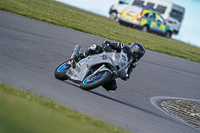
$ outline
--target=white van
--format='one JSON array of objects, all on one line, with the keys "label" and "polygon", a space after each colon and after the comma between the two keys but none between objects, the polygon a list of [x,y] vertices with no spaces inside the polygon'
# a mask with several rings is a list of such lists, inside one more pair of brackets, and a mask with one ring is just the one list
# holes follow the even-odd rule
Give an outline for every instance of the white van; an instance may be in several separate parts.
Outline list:
[{"label": "white van", "polygon": [[117,19],[120,15],[128,6],[132,5],[141,6],[141,7],[143,6],[147,8],[151,8],[160,13],[167,23],[168,25],[174,29],[174,34],[178,34],[180,27],[184,17],[185,9],[185,8],[178,5],[174,4],[173,3],[161,0],[120,0],[120,1],[112,6],[111,7],[109,13],[110,14],[110,18],[115,19]]}]

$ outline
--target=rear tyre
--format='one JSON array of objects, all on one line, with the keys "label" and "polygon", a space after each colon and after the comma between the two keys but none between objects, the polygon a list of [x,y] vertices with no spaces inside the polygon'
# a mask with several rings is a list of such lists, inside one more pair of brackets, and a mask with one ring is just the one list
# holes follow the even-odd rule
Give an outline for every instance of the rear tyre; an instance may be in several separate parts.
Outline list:
[{"label": "rear tyre", "polygon": [[170,31],[167,31],[165,34],[166,39],[167,38],[171,38],[172,34]]},{"label": "rear tyre", "polygon": [[146,25],[144,26],[143,26],[141,30],[144,32],[148,32],[149,30],[148,26]]},{"label": "rear tyre", "polygon": [[96,74],[92,76],[92,75],[87,76],[82,82],[81,81],[80,88],[81,88],[85,90],[90,90],[100,86],[104,84],[109,81],[111,77],[111,73],[108,71],[103,71],[99,72]]},{"label": "rear tyre", "polygon": [[54,75],[57,79],[62,80],[67,80],[67,78],[66,74],[67,70],[72,66],[66,63],[69,61],[67,61],[63,63],[57,67],[54,73]]}]

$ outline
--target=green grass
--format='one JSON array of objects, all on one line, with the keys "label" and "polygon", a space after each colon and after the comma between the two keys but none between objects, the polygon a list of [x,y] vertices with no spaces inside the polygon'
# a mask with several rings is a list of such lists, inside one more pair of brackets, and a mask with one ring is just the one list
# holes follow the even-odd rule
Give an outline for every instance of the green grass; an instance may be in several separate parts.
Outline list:
[{"label": "green grass", "polygon": [[144,33],[138,30],[122,26],[117,22],[108,18],[96,15],[67,5],[51,0],[0,0],[0,9],[11,12],[23,15],[32,18],[58,25],[91,34],[118,41],[124,42],[128,44],[135,42],[139,42],[147,49],[174,56],[180,57],[191,61],[200,62],[200,48],[175,40],[171,39],[167,39],[163,37],[154,34]]},{"label": "green grass", "polygon": [[28,92],[25,92],[15,88],[10,87],[4,84],[0,84],[0,133],[95,133],[126,133],[128,132],[116,127],[112,126],[100,120],[85,115],[79,112],[72,110],[65,106],[55,102],[51,99],[47,99],[41,96],[34,95]]}]

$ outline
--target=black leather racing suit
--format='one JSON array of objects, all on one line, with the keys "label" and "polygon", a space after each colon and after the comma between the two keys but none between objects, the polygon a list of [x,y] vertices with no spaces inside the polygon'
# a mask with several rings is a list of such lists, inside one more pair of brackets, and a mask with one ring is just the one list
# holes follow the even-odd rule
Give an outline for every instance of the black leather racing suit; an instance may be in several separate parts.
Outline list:
[{"label": "black leather racing suit", "polygon": [[[107,52],[113,52],[111,51],[116,50],[116,52],[122,52],[122,51],[127,54],[128,60],[129,63],[130,61],[128,68],[129,66],[127,73],[125,77],[121,78],[122,80],[126,80],[130,78],[130,75],[133,69],[134,68],[136,67],[136,63],[134,62],[137,62],[133,59],[132,58],[131,53],[129,51],[129,46],[125,45],[125,44],[120,42],[116,43],[112,43],[108,41],[104,41],[102,44],[102,47],[96,44],[91,45],[84,53],[80,53],[79,58],[80,59],[87,57],[87,56],[101,53],[104,51]],[[108,82],[103,85],[102,85],[107,91],[111,92],[116,90],[117,88],[116,80],[113,80]]]}]

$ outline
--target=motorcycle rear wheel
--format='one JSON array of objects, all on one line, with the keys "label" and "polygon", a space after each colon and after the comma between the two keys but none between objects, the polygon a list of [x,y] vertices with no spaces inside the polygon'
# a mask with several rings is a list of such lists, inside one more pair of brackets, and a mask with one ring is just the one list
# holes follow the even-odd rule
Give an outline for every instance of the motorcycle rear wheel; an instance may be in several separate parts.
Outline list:
[{"label": "motorcycle rear wheel", "polygon": [[100,86],[105,83],[109,81],[111,77],[111,73],[108,71],[103,71],[99,72],[96,74],[92,76],[92,74],[86,77],[80,84],[80,88],[86,90],[90,90]]},{"label": "motorcycle rear wheel", "polygon": [[54,74],[55,77],[60,80],[67,80],[67,78],[66,74],[67,70],[72,66],[66,63],[69,61],[65,61],[65,62],[58,66],[55,71]]}]

